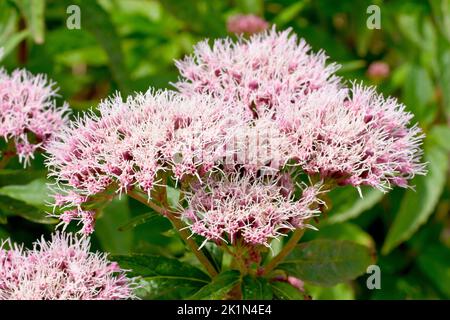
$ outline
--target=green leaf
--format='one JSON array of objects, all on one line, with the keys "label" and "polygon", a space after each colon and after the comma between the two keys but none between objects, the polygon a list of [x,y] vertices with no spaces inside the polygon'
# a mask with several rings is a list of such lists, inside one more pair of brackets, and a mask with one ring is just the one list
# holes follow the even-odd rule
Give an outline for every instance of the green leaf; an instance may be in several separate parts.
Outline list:
[{"label": "green leaf", "polygon": [[169,204],[171,208],[176,209],[178,209],[179,205],[180,194],[180,190],[175,188],[169,187],[171,186],[166,186],[167,198]]},{"label": "green leaf", "polygon": [[379,190],[365,186],[361,187],[362,197],[360,197],[357,190],[351,186],[346,186],[337,188],[330,192],[329,195],[331,201],[330,216],[323,222],[330,223],[336,223],[355,218],[365,211],[373,207],[376,203],[380,201],[384,194]]},{"label": "green leaf", "polygon": [[332,286],[338,283],[354,279],[365,272],[368,266],[372,264],[374,260],[371,249],[359,244],[344,240],[337,240],[321,239],[303,243],[298,245],[278,267],[289,274],[293,275],[304,281],[323,286]]},{"label": "green leaf", "polygon": [[239,271],[233,270],[229,270],[220,274],[213,279],[212,282],[202,288],[189,299],[198,300],[217,300],[225,298],[231,289],[239,283],[240,279],[240,275]]},{"label": "green leaf", "polygon": [[47,187],[47,181],[44,179],[37,179],[25,185],[8,185],[0,188],[0,194],[23,202],[27,204],[41,209],[46,210],[50,209],[48,204],[51,203],[51,198],[49,195],[49,191]]},{"label": "green leaf", "polygon": [[355,294],[353,289],[350,284],[346,283],[341,283],[331,287],[325,287],[317,286],[309,284],[305,284],[305,289],[307,293],[311,296],[313,300],[355,300]]},{"label": "green leaf", "polygon": [[297,17],[297,16],[302,10],[305,6],[307,2],[308,1],[305,0],[301,1],[297,1],[293,4],[285,8],[274,18],[273,23],[278,27],[276,28],[281,28],[290,22]]},{"label": "green leaf", "polygon": [[58,222],[58,220],[54,218],[49,217],[45,211],[35,207],[27,204],[24,202],[8,197],[4,196],[0,196],[0,210],[7,216],[11,216],[16,215],[24,218],[28,220],[36,223],[49,224],[54,224]]},{"label": "green leaf", "polygon": [[103,250],[115,254],[128,254],[131,250],[133,239],[133,234],[130,230],[126,231],[119,231],[119,229],[125,222],[130,220],[130,212],[128,204],[128,200],[125,196],[120,199],[116,198],[103,209],[101,217],[96,222],[95,235],[99,240]]},{"label": "green leaf", "polygon": [[433,116],[435,110],[428,104],[432,101],[434,94],[434,86],[429,73],[426,69],[418,65],[412,65],[410,69],[404,85],[403,98],[404,102],[409,109],[413,111],[414,114],[420,122],[424,124],[428,123],[433,119],[429,116]]},{"label": "green leaf", "polygon": [[4,55],[0,56],[0,60],[1,62],[2,58],[6,56],[12,52],[19,44],[22,41],[29,35],[29,31],[27,30],[23,30],[23,31],[16,33],[15,33],[9,37],[7,39],[4,43],[0,41],[0,45],[3,49],[3,54]]},{"label": "green leaf", "polygon": [[269,283],[266,278],[255,277],[248,275],[243,277],[241,285],[242,295],[244,300],[271,300],[273,295],[272,289]]},{"label": "green leaf", "polygon": [[299,289],[294,287],[288,283],[285,282],[275,281],[271,283],[273,294],[278,300],[304,300],[304,296],[299,290]]},{"label": "green leaf", "polygon": [[317,232],[313,231],[305,233],[303,237],[303,241],[308,241],[318,239],[323,239],[346,240],[351,241],[371,248],[375,248],[375,243],[371,236],[360,227],[354,223],[344,222],[346,223],[332,224],[322,226],[320,223],[318,227],[319,231]]},{"label": "green leaf", "polygon": [[16,170],[7,169],[0,170],[0,187],[11,184],[12,181],[16,185],[20,185],[24,184],[29,183],[39,178],[45,179],[47,172],[46,170],[22,170],[24,169]]},{"label": "green leaf", "polygon": [[439,145],[436,141],[440,141],[438,136],[441,130],[437,131],[432,130],[427,139],[425,149],[425,161],[428,162],[428,172],[426,176],[419,176],[414,179],[415,190],[407,190],[401,202],[399,209],[389,230],[382,248],[382,253],[387,254],[401,243],[408,239],[417,231],[420,226],[426,222],[436,206],[445,185],[448,167],[448,152]]},{"label": "green leaf", "polygon": [[142,214],[135,217],[130,220],[125,224],[118,228],[119,231],[127,231],[133,229],[138,226],[145,223],[150,221],[160,215],[155,212],[150,212],[148,213]]},{"label": "green leaf", "polygon": [[112,22],[107,12],[95,1],[87,1],[77,0],[73,2],[79,5],[83,14],[82,21],[82,27],[92,33],[108,56],[109,60],[109,65],[112,75],[120,90],[124,96],[130,93],[131,91],[129,83],[128,71],[126,69],[120,39]]},{"label": "green leaf", "polygon": [[189,297],[210,282],[210,278],[201,270],[190,265],[177,260],[161,256],[147,255],[139,255],[136,254],[127,256],[119,255],[111,256],[110,259],[117,261],[122,268],[131,270],[129,273],[130,276],[138,276],[142,278],[143,287],[138,294],[146,299],[183,299]]},{"label": "green leaf", "polygon": [[36,44],[41,44],[44,42],[45,24],[45,14],[44,16],[45,8],[45,0],[16,0],[17,3],[26,21],[27,27],[31,32],[32,37]]},{"label": "green leaf", "polygon": [[417,261],[418,265],[421,270],[430,280],[437,289],[448,299],[450,299],[450,263],[449,265],[450,257],[450,249],[442,245],[431,245],[426,247],[424,251],[418,256]]}]

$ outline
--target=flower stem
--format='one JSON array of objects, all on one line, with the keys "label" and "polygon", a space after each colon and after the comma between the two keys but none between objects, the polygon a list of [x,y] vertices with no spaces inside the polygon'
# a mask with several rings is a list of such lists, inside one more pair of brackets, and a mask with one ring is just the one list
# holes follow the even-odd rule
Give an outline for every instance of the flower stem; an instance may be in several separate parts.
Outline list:
[{"label": "flower stem", "polygon": [[195,254],[197,258],[203,265],[209,274],[213,277],[219,274],[209,260],[199,248],[196,242],[190,237],[190,233],[185,229],[185,225],[183,223],[174,213],[167,209],[159,206],[137,192],[132,191],[128,193],[128,195],[138,201],[146,205],[157,212],[168,218],[179,233],[182,238],[186,244],[190,247],[191,251]]},{"label": "flower stem", "polygon": [[298,242],[300,240],[304,233],[305,229],[297,229],[292,235],[288,242],[287,243],[279,253],[271,260],[269,262],[265,268],[264,271],[265,274],[269,274],[290,252],[294,249]]}]

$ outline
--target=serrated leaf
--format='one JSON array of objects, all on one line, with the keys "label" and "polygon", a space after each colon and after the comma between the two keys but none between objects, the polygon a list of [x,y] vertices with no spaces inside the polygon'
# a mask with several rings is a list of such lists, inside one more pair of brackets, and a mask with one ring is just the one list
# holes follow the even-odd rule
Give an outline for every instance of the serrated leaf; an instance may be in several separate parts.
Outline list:
[{"label": "serrated leaf", "polygon": [[196,300],[216,300],[225,298],[232,288],[238,284],[240,280],[240,275],[239,271],[233,270],[229,270],[220,274],[213,279],[212,282],[202,288],[189,299]]},{"label": "serrated leaf", "polygon": [[407,190],[401,201],[399,209],[389,230],[382,248],[382,253],[387,254],[398,245],[411,237],[417,231],[420,226],[426,222],[433,211],[445,186],[448,168],[448,152],[437,143],[433,142],[440,138],[433,138],[439,133],[431,131],[427,140],[424,159],[428,164],[427,168],[428,172],[426,176],[419,176],[414,179],[412,183],[415,187],[414,190]]},{"label": "serrated leaf", "polygon": [[273,294],[278,300],[304,300],[304,296],[299,290],[299,289],[294,287],[288,283],[284,282],[276,281],[271,283]]},{"label": "serrated leaf", "polygon": [[331,202],[329,217],[323,221],[327,223],[337,223],[358,217],[363,212],[373,207],[376,203],[380,201],[384,194],[380,191],[376,189],[364,186],[360,187],[363,197],[360,197],[358,191],[351,186],[337,188],[330,192],[329,195]]},{"label": "serrated leaf", "polygon": [[146,299],[183,299],[189,297],[211,281],[209,276],[197,268],[177,260],[161,256],[147,255],[134,255],[127,256],[119,255],[111,256],[110,259],[118,262],[122,268],[130,270],[129,275],[142,277],[142,283],[143,287],[140,291],[140,296]]},{"label": "serrated leaf", "polygon": [[374,259],[371,250],[365,246],[344,240],[338,240],[320,239],[304,243],[299,244],[278,267],[280,269],[304,281],[323,286],[332,286],[339,283],[354,279],[364,273],[369,265],[373,263]]},{"label": "serrated leaf", "polygon": [[241,285],[242,294],[243,300],[271,300],[273,296],[272,289],[267,279],[259,277],[255,277],[248,275],[243,277]]}]

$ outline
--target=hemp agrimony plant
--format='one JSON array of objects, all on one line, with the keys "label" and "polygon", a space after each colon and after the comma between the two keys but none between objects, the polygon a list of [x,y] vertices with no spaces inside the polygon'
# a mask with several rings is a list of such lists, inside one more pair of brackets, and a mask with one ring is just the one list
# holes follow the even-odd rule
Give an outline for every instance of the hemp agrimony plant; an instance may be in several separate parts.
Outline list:
[{"label": "hemp agrimony plant", "polygon": [[[95,296],[93,288],[63,287],[47,280],[46,276],[56,271],[43,271],[35,297],[58,298],[133,298],[135,287],[142,296],[158,287],[172,284],[159,281],[157,276],[179,277],[181,282],[199,280],[184,295],[192,298],[267,299],[271,298],[292,299],[303,296],[303,280],[322,285],[329,285],[356,278],[372,263],[372,253],[362,246],[344,241],[298,242],[307,228],[315,229],[314,224],[328,204],[326,192],[345,185],[374,187],[385,192],[397,186],[407,188],[409,179],[426,172],[420,160],[423,135],[418,127],[410,124],[412,116],[395,98],[387,98],[360,84],[347,84],[335,74],[340,66],[327,63],[324,52],[313,53],[305,41],[287,31],[279,32],[274,29],[247,38],[215,40],[211,47],[206,40],[196,45],[193,55],[175,63],[181,74],[174,91],[157,91],[153,89],[124,98],[118,94],[102,102],[97,109],[65,124],[64,109],[55,109],[48,99],[55,93],[40,79],[21,72],[8,76],[2,72],[0,79],[1,136],[11,142],[8,157],[16,152],[26,165],[36,147],[46,149],[49,177],[53,182],[55,213],[64,228],[73,221],[81,225],[80,232],[85,238],[95,231],[95,223],[104,206],[114,198],[128,195],[169,220],[197,261],[194,265],[164,257],[137,255],[112,257],[134,278],[127,280],[118,266],[106,267],[103,256],[92,258],[85,241],[59,234],[54,237],[53,244],[40,243],[41,248],[24,254],[19,250],[0,249],[0,265],[10,273],[30,266],[20,259],[53,259],[46,254],[56,246],[63,246],[69,271],[74,255],[80,269],[89,268],[83,262],[86,258],[100,270],[119,270],[117,279],[108,271],[98,271],[93,285],[104,288],[103,282],[109,283],[107,293]],[[20,297],[18,289],[29,285],[32,272],[27,275],[2,277],[0,281],[0,297]],[[185,274],[192,280],[181,280]],[[35,142],[28,140],[31,132]]]}]

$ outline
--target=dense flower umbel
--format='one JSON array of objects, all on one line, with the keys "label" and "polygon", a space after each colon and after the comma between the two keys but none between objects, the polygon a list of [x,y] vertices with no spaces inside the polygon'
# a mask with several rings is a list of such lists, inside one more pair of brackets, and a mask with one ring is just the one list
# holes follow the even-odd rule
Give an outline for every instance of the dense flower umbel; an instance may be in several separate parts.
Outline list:
[{"label": "dense flower umbel", "polygon": [[9,250],[4,249],[5,244],[12,245],[9,241],[0,246],[0,299],[19,300],[64,300],[68,299],[95,300],[106,300],[129,299],[135,298],[133,290],[136,286],[133,279],[126,278],[124,271],[120,269],[117,263],[108,261],[105,254],[89,252],[90,245],[88,238],[77,238],[69,234],[55,233],[50,241],[40,240],[35,243],[33,249],[25,250],[15,245]]},{"label": "dense flower umbel", "polygon": [[[66,205],[79,208],[93,196],[104,191],[111,185],[116,192],[126,192],[131,188],[136,187],[147,193],[149,197],[154,186],[158,183],[159,174],[166,172],[176,181],[188,176],[200,176],[210,171],[233,150],[227,150],[228,141],[243,117],[229,111],[229,106],[204,95],[199,95],[189,98],[183,97],[173,92],[149,92],[123,101],[119,96],[103,102],[99,107],[100,115],[90,114],[80,119],[57,135],[56,139],[48,146],[47,151],[50,155],[48,161],[50,173],[62,187],[62,193],[56,196],[56,205]],[[67,222],[74,218],[83,218],[83,213],[72,212],[64,215]]]},{"label": "dense flower umbel", "polygon": [[406,112],[405,107],[392,98],[386,99],[375,93],[374,89],[355,86],[350,90],[344,87],[334,73],[338,67],[334,64],[326,65],[325,53],[313,54],[305,41],[289,35],[289,30],[280,33],[273,29],[264,33],[252,36],[249,40],[243,39],[234,42],[230,39],[216,40],[211,48],[207,42],[198,43],[193,56],[177,62],[182,78],[175,85],[181,93],[188,96],[198,92],[215,95],[218,99],[232,101],[237,109],[243,108],[249,124],[265,118],[275,122],[281,133],[277,134],[290,143],[291,149],[286,154],[283,148],[285,158],[281,163],[293,160],[309,174],[319,174],[323,178],[337,179],[340,184],[369,185],[385,190],[392,185],[406,187],[408,179],[425,171],[420,162],[422,136],[417,126],[409,127],[412,115]]},{"label": "dense flower umbel", "polygon": [[318,202],[317,195],[320,189],[316,186],[306,187],[303,191],[302,197],[298,201],[293,200],[294,187],[288,184],[279,177],[261,177],[257,178],[253,175],[240,176],[237,172],[226,176],[210,178],[201,186],[194,187],[193,193],[187,195],[189,207],[183,212],[183,216],[189,224],[192,232],[203,236],[208,240],[222,240],[232,244],[241,237],[246,243],[256,245],[260,244],[269,246],[270,240],[297,228],[309,227],[304,221],[319,213],[319,211],[311,208]]},{"label": "dense flower umbel", "polygon": [[269,26],[267,22],[263,19],[257,16],[253,15],[234,15],[229,18],[227,22],[227,28],[228,32],[232,33],[241,34],[254,34],[266,30]]},{"label": "dense flower umbel", "polygon": [[67,110],[67,106],[58,109],[55,104],[56,90],[53,83],[48,81],[45,76],[40,75],[35,76],[24,70],[16,70],[10,76],[4,70],[0,70],[0,137],[12,142],[20,161],[27,165],[37,149],[44,147],[52,136],[66,121],[64,114]]},{"label": "dense flower umbel", "polygon": [[175,63],[182,76],[181,80],[175,84],[179,91],[187,95],[197,92],[202,93],[210,93],[224,100],[231,100],[239,107],[244,106],[246,113],[253,117],[259,113],[261,107],[276,107],[280,104],[279,97],[288,97],[293,100],[302,99],[305,94],[324,87],[337,85],[339,79],[333,74],[337,69],[337,64],[326,65],[326,55],[322,52],[315,54],[310,51],[310,46],[302,39],[298,40],[295,35],[289,35],[290,29],[279,33],[272,29],[272,30],[252,36],[249,40],[242,38],[235,42],[229,38],[215,40],[213,46],[209,46],[207,41],[201,42],[195,46],[194,55]]}]

